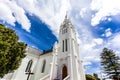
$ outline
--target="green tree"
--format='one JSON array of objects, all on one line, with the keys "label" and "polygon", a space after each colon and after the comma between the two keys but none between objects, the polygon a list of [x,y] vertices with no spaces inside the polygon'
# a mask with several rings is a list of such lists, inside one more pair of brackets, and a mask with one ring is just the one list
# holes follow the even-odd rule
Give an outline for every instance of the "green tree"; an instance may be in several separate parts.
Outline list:
[{"label": "green tree", "polygon": [[18,68],[21,62],[22,58],[26,57],[25,56],[25,54],[26,44],[25,44],[22,42],[18,42],[19,39],[14,30],[10,29],[11,28],[7,28],[2,24],[0,24],[0,76],[1,78],[6,74],[11,72]]},{"label": "green tree", "polygon": [[119,62],[120,58],[117,56],[116,56],[115,52],[112,52],[114,51],[106,48],[104,48],[100,56],[101,60],[101,64],[103,67],[104,72],[106,73],[111,77],[112,75],[113,79],[118,80],[118,77],[120,69],[120,63]]},{"label": "green tree", "polygon": [[87,74],[86,75],[86,80],[96,80],[95,77],[91,76],[93,75]]},{"label": "green tree", "polygon": [[96,80],[100,80],[100,78],[98,78],[98,74],[94,73],[93,76],[94,76]]}]

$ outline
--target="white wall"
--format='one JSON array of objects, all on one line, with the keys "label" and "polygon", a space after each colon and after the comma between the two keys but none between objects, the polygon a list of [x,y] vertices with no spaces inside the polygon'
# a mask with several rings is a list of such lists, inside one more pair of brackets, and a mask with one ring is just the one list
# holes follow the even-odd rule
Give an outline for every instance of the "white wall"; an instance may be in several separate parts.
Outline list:
[{"label": "white wall", "polygon": [[[51,52],[47,53],[43,55],[40,56],[38,61],[35,73],[35,76],[33,80],[39,80],[48,74],[50,74],[51,66],[51,64],[49,64],[53,61],[52,60],[53,57]],[[42,74],[41,70],[42,72],[43,61],[46,60],[45,70]]]},{"label": "white wall", "polygon": [[[25,71],[29,61],[32,60],[33,60],[33,63],[31,67],[31,72],[35,73],[34,72],[34,69],[35,67],[40,54],[38,50],[34,49],[35,48],[28,47],[27,49],[26,56],[22,61],[20,66],[19,67],[14,73],[14,75],[13,75],[11,80],[27,80],[27,76],[29,76],[25,74]],[[30,77],[32,77],[31,75]]]}]

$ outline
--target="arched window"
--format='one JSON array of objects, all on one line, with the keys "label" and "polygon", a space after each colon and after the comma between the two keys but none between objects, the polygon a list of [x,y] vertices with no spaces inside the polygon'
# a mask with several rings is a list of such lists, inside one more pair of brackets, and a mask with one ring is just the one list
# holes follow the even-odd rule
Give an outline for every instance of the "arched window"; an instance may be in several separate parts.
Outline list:
[{"label": "arched window", "polygon": [[64,39],[62,42],[62,52],[64,52]]},{"label": "arched window", "polygon": [[45,59],[43,62],[42,70],[41,73],[44,73],[45,69],[46,61]]},{"label": "arched window", "polygon": [[25,72],[30,72],[33,61],[31,59],[28,63],[27,67],[26,68]]},{"label": "arched window", "polygon": [[65,39],[66,50],[65,48],[66,52],[68,50],[67,46],[68,48],[67,44],[68,45],[67,39]]},{"label": "arched window", "polygon": [[65,30],[66,34],[67,32],[67,27]]}]

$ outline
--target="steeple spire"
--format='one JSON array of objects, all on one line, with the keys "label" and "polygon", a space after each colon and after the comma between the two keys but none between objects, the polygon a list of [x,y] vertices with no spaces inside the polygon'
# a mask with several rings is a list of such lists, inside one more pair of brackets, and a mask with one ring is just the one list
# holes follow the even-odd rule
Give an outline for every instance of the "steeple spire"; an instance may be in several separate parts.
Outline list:
[{"label": "steeple spire", "polygon": [[61,29],[66,27],[70,27],[70,24],[72,27],[72,24],[67,13],[66,11],[66,13],[65,18],[63,22],[60,27]]},{"label": "steeple spire", "polygon": [[65,19],[68,19],[67,10],[66,13]]},{"label": "steeple spire", "polygon": [[68,17],[66,13],[65,19],[69,18]]}]

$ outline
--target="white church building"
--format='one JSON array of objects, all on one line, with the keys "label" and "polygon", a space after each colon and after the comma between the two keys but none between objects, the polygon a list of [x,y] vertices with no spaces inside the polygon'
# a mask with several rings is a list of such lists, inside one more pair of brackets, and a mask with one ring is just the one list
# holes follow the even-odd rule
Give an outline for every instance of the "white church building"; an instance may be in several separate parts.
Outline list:
[{"label": "white church building", "polygon": [[40,51],[36,49],[31,47],[27,47],[26,52],[26,57],[23,59],[21,64],[19,68],[13,73],[12,72],[12,76],[8,77],[11,78],[8,80],[86,80],[85,78],[85,74],[83,69],[82,62],[80,59],[79,44],[77,43],[76,32],[73,25],[72,24],[70,20],[66,14],[66,16],[63,22],[60,27],[59,33],[59,37],[58,42],[56,42],[51,50],[40,52]]}]

